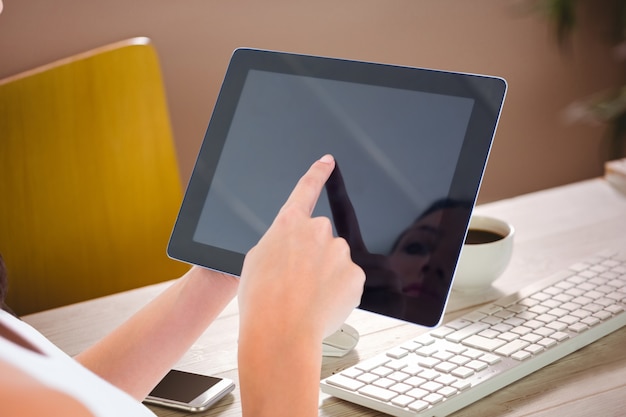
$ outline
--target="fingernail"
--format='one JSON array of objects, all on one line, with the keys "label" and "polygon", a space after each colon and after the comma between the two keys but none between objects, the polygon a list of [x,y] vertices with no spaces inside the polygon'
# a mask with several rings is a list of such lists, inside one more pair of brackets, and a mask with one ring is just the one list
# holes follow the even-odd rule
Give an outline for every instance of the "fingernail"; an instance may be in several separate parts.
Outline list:
[{"label": "fingernail", "polygon": [[326,163],[331,163],[333,162],[333,158],[332,155],[328,154],[327,154],[318,160],[321,162]]}]

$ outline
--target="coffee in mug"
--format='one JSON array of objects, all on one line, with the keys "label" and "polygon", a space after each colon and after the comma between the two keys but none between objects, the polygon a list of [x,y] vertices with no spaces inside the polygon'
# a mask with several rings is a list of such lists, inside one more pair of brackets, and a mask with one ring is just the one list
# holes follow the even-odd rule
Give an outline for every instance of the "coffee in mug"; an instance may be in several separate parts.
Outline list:
[{"label": "coffee in mug", "polygon": [[470,228],[466,236],[465,243],[470,245],[477,244],[491,243],[504,238],[505,236],[499,233],[493,231],[480,229],[476,229]]},{"label": "coffee in mug", "polygon": [[487,216],[472,215],[466,237],[456,269],[453,285],[453,289],[464,291],[481,290],[491,285],[504,271],[508,265],[512,254],[514,230],[512,225],[502,220]]}]

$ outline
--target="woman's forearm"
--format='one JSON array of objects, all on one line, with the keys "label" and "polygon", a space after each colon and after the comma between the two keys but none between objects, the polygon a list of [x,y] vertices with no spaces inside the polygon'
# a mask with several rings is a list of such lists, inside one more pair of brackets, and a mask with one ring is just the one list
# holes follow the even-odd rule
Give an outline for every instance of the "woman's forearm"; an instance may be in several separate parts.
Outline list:
[{"label": "woman's forearm", "polygon": [[76,357],[85,366],[141,401],[152,388],[191,346],[236,294],[238,282],[237,278],[194,266],[190,271],[176,281],[161,294],[119,327],[92,347]]}]

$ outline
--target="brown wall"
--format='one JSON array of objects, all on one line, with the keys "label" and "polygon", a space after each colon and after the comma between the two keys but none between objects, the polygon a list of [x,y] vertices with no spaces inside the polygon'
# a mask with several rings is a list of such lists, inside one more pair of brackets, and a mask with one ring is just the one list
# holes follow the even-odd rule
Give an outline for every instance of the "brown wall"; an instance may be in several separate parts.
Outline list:
[{"label": "brown wall", "polygon": [[520,7],[524,0],[310,0],[174,0],[5,0],[5,12],[0,17],[0,78],[91,48],[132,36],[148,36],[153,39],[161,58],[183,180],[188,180],[232,49],[244,46],[503,76],[509,82],[509,91],[481,191],[480,201],[486,202],[600,175],[606,154],[602,126],[563,123],[562,112],[570,103],[593,92],[618,84],[626,79],[625,68],[612,61],[609,45],[605,40],[606,27],[599,24],[598,15],[585,18],[585,32],[594,36],[577,36],[569,53],[559,53],[544,22]]}]

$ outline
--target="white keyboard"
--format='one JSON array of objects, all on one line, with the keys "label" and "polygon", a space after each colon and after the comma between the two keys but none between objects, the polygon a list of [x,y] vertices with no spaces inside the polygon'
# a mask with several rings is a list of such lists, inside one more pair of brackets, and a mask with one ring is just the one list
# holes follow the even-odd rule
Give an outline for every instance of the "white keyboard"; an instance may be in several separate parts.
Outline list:
[{"label": "white keyboard", "polygon": [[446,416],[626,325],[626,253],[605,252],[594,256],[542,281],[467,314],[462,317],[321,381],[321,391],[337,397],[385,413],[400,417],[423,417]]}]

